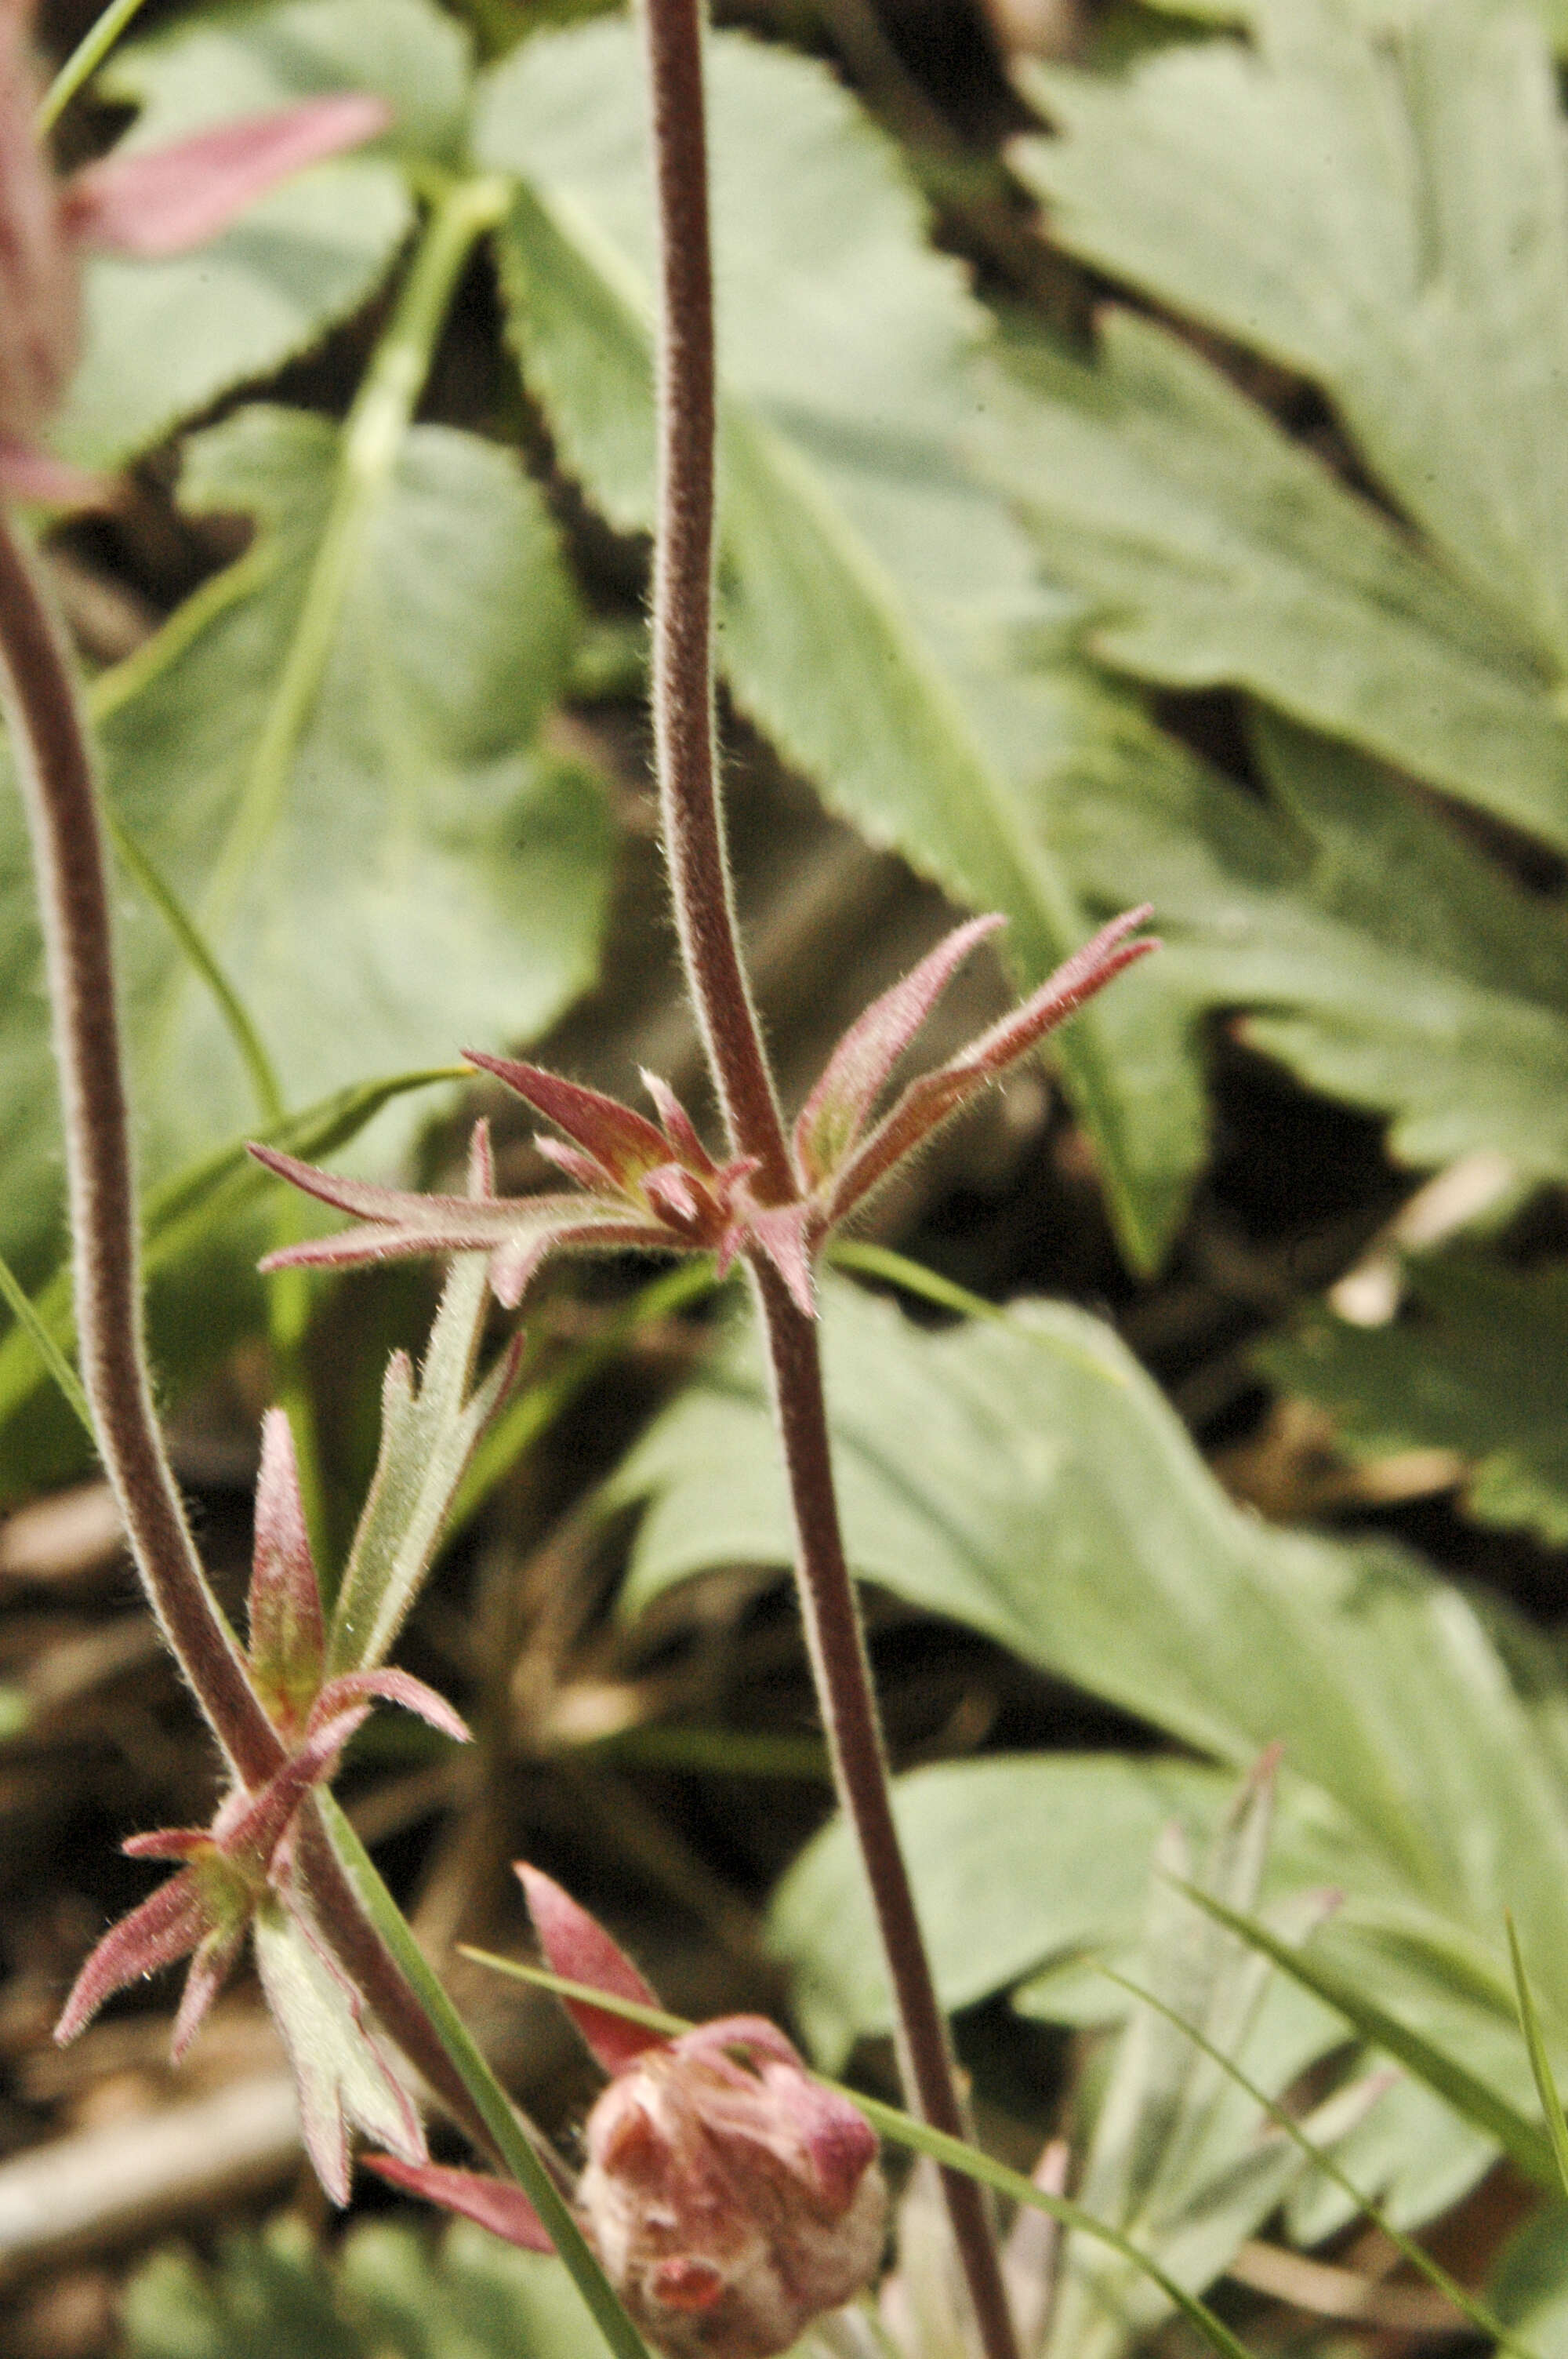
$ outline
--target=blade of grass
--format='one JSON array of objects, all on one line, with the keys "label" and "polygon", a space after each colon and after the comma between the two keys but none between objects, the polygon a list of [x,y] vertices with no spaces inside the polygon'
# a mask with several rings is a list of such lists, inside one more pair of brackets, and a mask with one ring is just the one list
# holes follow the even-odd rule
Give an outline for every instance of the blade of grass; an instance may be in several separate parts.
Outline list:
[{"label": "blade of grass", "polygon": [[[282,1183],[253,1161],[244,1139],[237,1139],[202,1158],[148,1195],[144,1209],[144,1274],[149,1278]],[[472,1079],[466,1066],[421,1070],[340,1090],[261,1135],[265,1142],[310,1160],[319,1159],[355,1136],[383,1107],[403,1093],[445,1082]],[[44,1379],[28,1327],[0,1341],[0,1426],[11,1417]],[[70,1271],[63,1262],[29,1301],[29,1308],[43,1331],[63,1353],[74,1341]]]},{"label": "blade of grass", "polygon": [[[932,2128],[900,2110],[820,2074],[812,2075],[821,2085],[847,2098],[882,2136],[925,2156],[944,2168],[958,2170],[1016,2202],[1039,2210],[1114,2250],[1154,2282],[1222,2359],[1253,2359],[1247,2347],[1200,2298],[1181,2286],[1128,2237],[1065,2198],[1051,2194],[977,2147]],[[672,2038],[696,2027],[686,2019],[554,1973],[461,1943],[459,1951],[477,1963],[571,2000],[585,2002]]]},{"label": "blade of grass", "polygon": [[1556,2195],[1561,2190],[1557,2166],[1550,2138],[1494,2089],[1365,1996],[1349,1977],[1291,1947],[1257,1921],[1228,1908],[1191,1885],[1179,1886],[1195,1904],[1272,1961],[1281,1971],[1340,2014],[1368,2042],[1394,2059],[1474,2125],[1496,2141],[1532,2183]]},{"label": "blade of grass", "polygon": [[111,5],[97,18],[57,73],[38,110],[37,125],[40,138],[51,130],[69,102],[92,75],[145,4],[143,0],[111,0]]},{"label": "blade of grass", "polygon": [[91,1442],[96,1440],[90,1408],[79,1378],[8,1264],[0,1256],[0,1293],[15,1315],[19,1329],[30,1342],[43,1368],[51,1378],[83,1427]]},{"label": "blade of grass", "polygon": [[1175,2009],[1133,1980],[1103,1964],[1098,1970],[1108,1979],[1173,2025],[1259,2105],[1323,2175],[1344,2192],[1403,2256],[1476,2329],[1520,2359],[1540,2359],[1540,2354],[1510,2333],[1490,2310],[1453,2277],[1416,2241],[1396,2227],[1374,2201],[1359,2190],[1326,2150],[1319,2147],[1283,2106],[1271,2097],[1227,2055]]},{"label": "blade of grass", "polygon": [[1518,1997],[1519,2017],[1563,2192],[1568,2194],[1568,2122],[1564,2118],[1563,2106],[1550,2063],[1539,2017],[1530,1993],[1516,1927],[1511,1913],[1505,1918]]},{"label": "blade of grass", "polygon": [[537,2211],[578,2289],[617,2359],[649,2359],[646,2347],[588,2243],[549,2171],[516,2120],[512,2105],[423,1953],[370,1858],[330,1795],[324,1792],[318,1799],[330,1838],[368,1917],[417,1995],[450,2061],[463,2082],[507,2166]]}]

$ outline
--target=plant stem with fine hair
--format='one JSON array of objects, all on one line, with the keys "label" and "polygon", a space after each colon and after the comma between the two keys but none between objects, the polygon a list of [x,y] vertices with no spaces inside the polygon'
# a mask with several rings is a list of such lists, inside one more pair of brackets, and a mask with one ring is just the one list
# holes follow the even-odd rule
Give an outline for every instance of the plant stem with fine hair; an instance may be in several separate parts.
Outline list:
[{"label": "plant stem with fine hair", "polygon": [[[662,277],[658,365],[659,479],[654,591],[653,711],[664,842],[687,977],[733,1151],[757,1158],[756,1191],[762,1201],[784,1202],[797,1191],[791,1159],[743,963],[725,850],[717,772],[712,654],[717,389],[699,0],[645,0]],[[768,1348],[777,1420],[788,1473],[797,1542],[797,1578],[808,1645],[841,1805],[860,1843],[892,1989],[901,2063],[912,2105],[930,2125],[959,2138],[968,2133],[949,2044],[893,1820],[885,1755],[834,1488],[816,1329],[764,1257],[753,1252],[750,1263]],[[1017,2343],[986,2199],[972,2179],[944,2172],[945,2199],[987,2359],[1016,2359]]]},{"label": "plant stem with fine hair", "polygon": [[61,1089],[81,1369],[103,1456],[145,1588],[165,1635],[234,1771],[248,1786],[261,1783],[284,1759],[283,1745],[250,1685],[242,1658],[197,1556],[157,1420],[146,1353],[136,1212],[105,859],[91,755],[67,656],[27,558],[5,511],[0,510],[0,683],[33,850]]}]

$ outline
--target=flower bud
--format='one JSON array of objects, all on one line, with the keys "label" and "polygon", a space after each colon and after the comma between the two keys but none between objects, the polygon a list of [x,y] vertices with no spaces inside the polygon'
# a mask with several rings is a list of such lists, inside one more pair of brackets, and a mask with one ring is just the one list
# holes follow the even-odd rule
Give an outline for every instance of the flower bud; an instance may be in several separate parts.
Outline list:
[{"label": "flower bud", "polygon": [[812,2081],[784,2035],[759,2018],[729,2018],[649,2049],[618,2073],[600,2097],[585,2127],[588,2161],[578,2192],[578,2211],[605,2267],[636,2321],[660,2348],[683,2359],[762,2359],[788,2349],[813,2318],[850,2299],[871,2281],[882,2250],[886,2203],[874,2133],[849,2101]]},{"label": "flower bud", "polygon": [[28,443],[45,425],[61,397],[75,364],[78,332],[78,273],[53,175],[35,135],[34,119],[38,94],[29,46],[30,0],[0,0],[0,440]]}]

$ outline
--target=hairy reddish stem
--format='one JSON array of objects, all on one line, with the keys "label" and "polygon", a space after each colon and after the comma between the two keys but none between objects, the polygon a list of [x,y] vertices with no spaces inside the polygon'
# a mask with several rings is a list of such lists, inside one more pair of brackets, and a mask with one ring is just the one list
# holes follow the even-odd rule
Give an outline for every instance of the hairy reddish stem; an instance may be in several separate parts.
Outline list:
[{"label": "hairy reddish stem", "polygon": [[757,1190],[763,1201],[783,1201],[795,1192],[787,1146],[740,947],[718,789],[711,640],[715,512],[716,375],[699,0],[651,0],[646,11],[662,285],[658,356],[659,485],[653,607],[652,704],[664,844],[687,976],[726,1123],[741,1151],[760,1158]]},{"label": "hairy reddish stem", "polygon": [[[715,494],[716,375],[699,0],[645,0],[663,277],[658,389],[659,481],[654,612],[653,712],[665,844],[687,977],[734,1150],[758,1158],[758,1194],[781,1203],[798,1192],[740,946],[718,793],[711,649]],[[895,1827],[875,1700],[842,1537],[832,1472],[816,1329],[760,1253],[749,1256],[770,1353],[774,1397],[796,1526],[801,1606],[840,1801],[860,1843],[892,1987],[901,2062],[911,2104],[929,2125],[957,2137],[968,2135],[948,2043]],[[987,2359],[1017,2359],[1017,2343],[985,2195],[961,2172],[942,2174],[948,2212]]]},{"label": "hairy reddish stem", "polygon": [[105,865],[91,756],[67,656],[30,564],[5,513],[0,510],[0,682],[33,849],[61,1087],[81,1378],[92,1409],[100,1450],[146,1593],[168,1641],[233,1768],[246,1786],[259,1786],[282,1764],[285,1748],[249,1684],[241,1657],[196,1553],[155,1414],[146,1356],[136,1215]]}]

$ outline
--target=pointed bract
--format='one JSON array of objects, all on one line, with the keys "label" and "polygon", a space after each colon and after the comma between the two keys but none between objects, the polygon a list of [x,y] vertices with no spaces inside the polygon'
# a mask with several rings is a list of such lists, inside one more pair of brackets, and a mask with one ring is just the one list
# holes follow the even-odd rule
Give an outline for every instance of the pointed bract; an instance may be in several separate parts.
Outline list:
[{"label": "pointed bract", "polygon": [[435,1729],[460,1744],[472,1742],[472,1733],[450,1703],[428,1684],[411,1674],[392,1667],[341,1674],[328,1681],[318,1696],[311,1713],[311,1724],[329,1720],[359,1699],[385,1701],[416,1714]]},{"label": "pointed bract", "polygon": [[517,2185],[493,2177],[429,2163],[411,2164],[384,2155],[368,2154],[362,2158],[365,2167],[391,2184],[470,2220],[519,2248],[547,2254],[555,2248],[531,2201]]},{"label": "pointed bract", "polygon": [[794,1137],[801,1180],[809,1192],[831,1176],[854,1143],[900,1056],[921,1028],[957,971],[980,941],[1005,926],[1005,918],[994,914],[975,919],[951,932],[914,970],[874,1001],[844,1034],[796,1120]]},{"label": "pointed bract", "polygon": [[670,1158],[670,1144],[654,1124],[605,1093],[573,1083],[529,1064],[464,1050],[469,1061],[499,1080],[533,1108],[557,1125],[596,1165],[610,1183],[625,1190]]},{"label": "pointed bract", "polygon": [[78,1975],[53,2031],[56,2043],[64,2046],[75,2038],[111,1995],[149,1974],[189,1955],[211,1930],[210,1905],[192,1869],[187,1869],[163,1885],[98,1941]]},{"label": "pointed bract", "polygon": [[806,1318],[816,1318],[816,1304],[809,1245],[811,1206],[797,1202],[776,1207],[750,1206],[745,1216],[745,1234],[767,1257],[780,1276],[796,1305]]},{"label": "pointed bract", "polygon": [[[526,1863],[514,1863],[546,1963],[557,1974],[643,2006],[657,2007],[658,1997],[611,1935],[553,1879]],[[568,2009],[597,2060],[612,2072],[651,2047],[663,2044],[663,2035],[579,2001],[566,2000]]]},{"label": "pointed bract", "polygon": [[645,1069],[639,1069],[639,1076],[654,1104],[665,1136],[676,1151],[679,1159],[698,1175],[710,1180],[719,1177],[719,1168],[704,1146],[687,1110],[665,1081]]},{"label": "pointed bract", "polygon": [[357,147],[386,129],[394,117],[386,101],[368,93],[348,92],[323,96],[230,122],[165,147],[113,153],[71,177],[61,192],[66,231],[78,244],[144,259],[161,258],[188,251],[216,236],[261,197],[304,168]]},{"label": "pointed bract", "polygon": [[241,1957],[249,1923],[249,1912],[238,1912],[230,1922],[214,1926],[198,1944],[189,1969],[170,2038],[170,2060],[178,2065]]},{"label": "pointed bract", "polygon": [[319,1582],[307,1527],[291,1430],[286,1411],[275,1408],[264,1418],[261,1461],[255,1497],[253,1570],[249,1593],[249,1665],[254,1680],[275,1723],[290,1738],[302,1727],[320,1684],[325,1653],[325,1628]]}]

